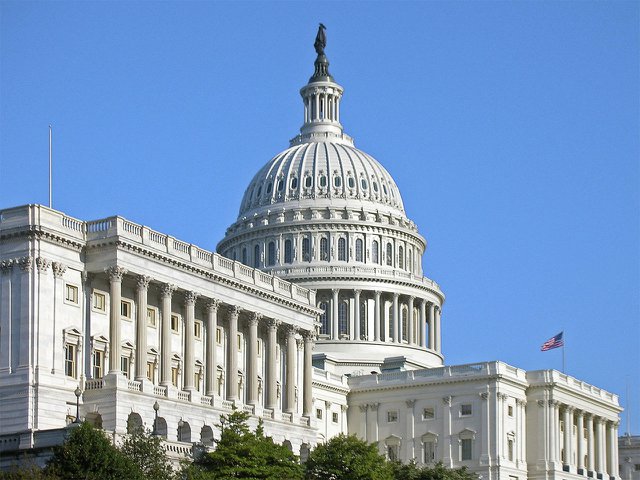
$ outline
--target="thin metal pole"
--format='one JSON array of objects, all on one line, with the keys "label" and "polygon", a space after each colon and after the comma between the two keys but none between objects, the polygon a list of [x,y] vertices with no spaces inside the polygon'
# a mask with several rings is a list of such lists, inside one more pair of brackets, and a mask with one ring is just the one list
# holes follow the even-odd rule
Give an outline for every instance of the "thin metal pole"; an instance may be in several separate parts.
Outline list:
[{"label": "thin metal pole", "polygon": [[566,338],[563,330],[563,337],[562,356],[562,372],[565,373],[566,373],[565,357],[565,352]]},{"label": "thin metal pole", "polygon": [[50,124],[49,127],[49,208],[52,208],[52,128]]}]

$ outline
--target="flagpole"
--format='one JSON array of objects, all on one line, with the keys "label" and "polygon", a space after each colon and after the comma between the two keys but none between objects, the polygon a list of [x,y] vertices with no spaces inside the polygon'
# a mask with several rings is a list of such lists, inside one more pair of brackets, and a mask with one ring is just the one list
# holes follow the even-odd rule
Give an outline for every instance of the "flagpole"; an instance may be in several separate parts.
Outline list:
[{"label": "flagpole", "polygon": [[49,127],[49,208],[52,208],[52,128],[50,124]]},{"label": "flagpole", "polygon": [[562,354],[562,373],[566,373],[565,360],[565,353],[566,337],[563,329],[563,335]]}]

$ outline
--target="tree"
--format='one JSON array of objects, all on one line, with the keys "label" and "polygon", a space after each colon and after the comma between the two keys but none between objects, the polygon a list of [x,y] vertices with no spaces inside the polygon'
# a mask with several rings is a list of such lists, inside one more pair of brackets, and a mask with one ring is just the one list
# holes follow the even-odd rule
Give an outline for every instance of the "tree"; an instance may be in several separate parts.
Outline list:
[{"label": "tree", "polygon": [[133,462],[147,479],[160,480],[170,480],[175,478],[174,472],[163,447],[161,438],[144,431],[143,427],[141,426],[132,431],[125,439],[120,448],[120,452]]},{"label": "tree", "polygon": [[85,421],[77,427],[73,428],[68,438],[63,445],[54,448],[54,455],[47,465],[46,473],[70,480],[117,480],[125,478],[132,480],[144,480],[143,474],[133,461],[121,453],[111,442],[101,430],[97,430]]},{"label": "tree", "polygon": [[222,415],[220,425],[221,435],[215,450],[196,460],[195,464],[187,467],[183,473],[185,478],[189,480],[214,479],[240,479],[295,480],[302,479],[303,469],[299,464],[295,455],[283,445],[276,444],[270,437],[265,437],[260,423],[255,433],[251,432],[247,424],[249,416],[246,412],[235,411],[228,415]]},{"label": "tree", "polygon": [[477,476],[473,473],[468,471],[466,467],[454,469],[447,468],[440,462],[431,466],[419,467],[413,462],[407,464],[403,464],[399,462],[393,462],[392,465],[395,480],[476,480]]},{"label": "tree", "polygon": [[352,435],[348,436],[341,434],[323,444],[319,445],[311,452],[305,465],[306,469],[306,479],[313,480],[393,480],[392,466],[378,451],[376,446],[365,442]]}]

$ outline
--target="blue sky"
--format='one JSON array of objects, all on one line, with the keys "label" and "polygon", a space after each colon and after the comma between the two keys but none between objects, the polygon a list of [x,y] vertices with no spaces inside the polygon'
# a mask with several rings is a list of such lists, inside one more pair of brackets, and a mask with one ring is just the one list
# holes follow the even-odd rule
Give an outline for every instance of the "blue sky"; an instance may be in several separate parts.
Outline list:
[{"label": "blue sky", "polygon": [[253,174],[296,135],[303,119],[299,91],[313,71],[313,43],[318,21],[327,25],[327,53],[335,79],[345,88],[341,116],[346,132],[355,137],[357,146],[377,158],[395,176],[407,211],[428,241],[424,274],[440,283],[448,298],[443,311],[443,347],[448,364],[499,359],[525,369],[562,368],[562,351],[539,352],[540,343],[563,329],[566,335],[567,373],[618,394],[627,405],[626,384],[630,384],[631,430],[640,434],[640,94],[640,4],[636,2],[305,2],[0,2],[0,208],[48,201],[48,123],[54,126],[54,207],[84,220],[117,214],[211,250],[235,219],[242,195]]}]

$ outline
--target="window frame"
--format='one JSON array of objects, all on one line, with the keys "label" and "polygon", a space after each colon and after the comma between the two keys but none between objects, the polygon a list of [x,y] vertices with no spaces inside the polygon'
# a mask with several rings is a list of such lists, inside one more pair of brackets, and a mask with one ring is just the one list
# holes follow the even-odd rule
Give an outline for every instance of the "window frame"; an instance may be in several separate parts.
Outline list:
[{"label": "window frame", "polygon": [[[64,303],[77,306],[79,305],[79,287],[73,283],[65,282],[65,292]],[[72,292],[71,299],[69,293]]]},{"label": "window frame", "polygon": [[[107,293],[102,291],[98,291],[94,289],[92,293],[92,311],[102,313],[106,313],[107,307],[106,309],[107,303]],[[96,302],[98,298],[102,298],[102,307],[96,306]]]}]

